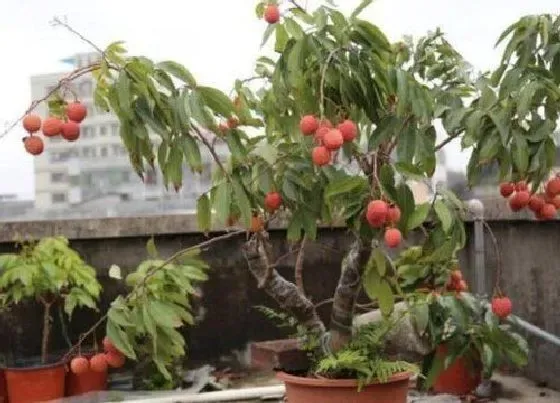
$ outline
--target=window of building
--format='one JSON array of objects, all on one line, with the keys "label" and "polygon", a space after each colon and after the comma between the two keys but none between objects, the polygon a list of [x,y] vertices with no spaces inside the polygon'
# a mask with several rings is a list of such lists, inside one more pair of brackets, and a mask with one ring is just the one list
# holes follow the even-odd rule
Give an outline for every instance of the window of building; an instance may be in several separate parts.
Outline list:
[{"label": "window of building", "polygon": [[126,183],[130,182],[130,172],[126,171],[125,171],[121,173],[121,175],[122,181]]},{"label": "window of building", "polygon": [[95,116],[95,108],[91,105],[90,104],[86,104],[87,112],[87,116],[90,117]]},{"label": "window of building", "polygon": [[78,86],[78,91],[81,97],[91,97],[92,93],[92,85],[91,81],[82,81]]},{"label": "window of building", "polygon": [[51,182],[56,183],[60,183],[64,181],[65,179],[65,175],[62,173],[51,173]]},{"label": "window of building", "polygon": [[100,156],[103,157],[107,157],[108,155],[108,151],[106,146],[102,146],[100,149]]},{"label": "window of building", "polygon": [[95,136],[95,127],[89,126],[85,126],[81,128],[81,134],[83,138],[91,138]]},{"label": "window of building", "polygon": [[107,135],[108,131],[108,129],[106,125],[102,125],[100,126],[99,127],[99,133],[102,137],[103,136]]},{"label": "window of building", "polygon": [[120,155],[120,145],[116,144],[113,144],[112,147],[112,153],[115,157],[116,156]]},{"label": "window of building", "polygon": [[119,146],[120,155],[127,155],[127,152],[124,146],[122,145]]},{"label": "window of building", "polygon": [[68,178],[70,179],[69,181],[71,186],[76,187],[76,186],[80,186],[80,176],[78,175],[73,175]]},{"label": "window of building", "polygon": [[52,203],[64,203],[66,200],[66,194],[64,193],[52,193],[51,196]]},{"label": "window of building", "polygon": [[119,125],[115,123],[114,122],[111,126],[111,135],[114,136],[118,136],[119,134]]}]

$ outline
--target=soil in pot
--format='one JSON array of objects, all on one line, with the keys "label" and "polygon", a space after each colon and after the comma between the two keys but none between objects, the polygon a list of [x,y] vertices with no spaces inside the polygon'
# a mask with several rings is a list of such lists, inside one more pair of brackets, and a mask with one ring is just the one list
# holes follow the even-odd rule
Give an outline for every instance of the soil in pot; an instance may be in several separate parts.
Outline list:
[{"label": "soil in pot", "polygon": [[11,403],[25,403],[45,401],[63,398],[64,396],[65,379],[66,371],[64,362],[58,362],[50,364],[42,365],[25,363],[4,369],[6,381],[8,400]]},{"label": "soil in pot", "polygon": [[[482,374],[482,366],[479,358],[474,353],[459,357],[447,368],[440,373],[433,386],[433,391],[437,393],[443,393],[461,396],[466,395],[474,391],[481,382]],[[443,360],[447,354],[447,348],[439,345],[436,351],[436,356]]]},{"label": "soil in pot", "polygon": [[[76,374],[70,371],[67,372],[66,379],[66,396],[76,396],[91,392],[106,390],[107,388],[108,371],[106,370],[102,372],[95,372],[90,369],[86,372],[81,374]],[[93,352],[89,354],[84,354],[85,357],[89,359],[93,356]]]},{"label": "soil in pot", "polygon": [[365,386],[358,392],[358,382],[354,380],[298,377],[280,371],[277,375],[280,380],[284,381],[286,389],[286,396],[289,403],[401,403],[406,403],[409,387],[409,383],[412,373],[407,372],[395,374],[386,383],[373,383]]}]

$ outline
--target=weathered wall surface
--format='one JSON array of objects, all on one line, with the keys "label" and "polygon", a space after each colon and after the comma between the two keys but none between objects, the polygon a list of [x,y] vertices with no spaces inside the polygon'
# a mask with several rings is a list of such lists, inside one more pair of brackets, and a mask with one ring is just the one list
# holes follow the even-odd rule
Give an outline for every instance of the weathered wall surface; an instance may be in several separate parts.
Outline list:
[{"label": "weathered wall surface", "polygon": [[[0,252],[12,251],[14,234],[31,235],[35,238],[56,234],[64,235],[72,239],[72,244],[90,264],[97,268],[105,290],[101,303],[101,310],[105,311],[116,294],[124,291],[117,281],[107,277],[109,265],[117,264],[125,271],[135,267],[145,256],[145,243],[151,235],[155,235],[158,248],[162,256],[168,256],[180,249],[201,242],[205,238],[196,231],[196,221],[191,216],[165,216],[159,217],[125,218],[75,221],[3,223],[0,235]],[[498,205],[489,207],[486,216],[502,251],[502,288],[514,300],[514,313],[552,333],[560,335],[560,254],[560,221],[542,223],[533,221],[523,216],[510,216]],[[205,254],[212,268],[211,279],[204,286],[203,304],[206,311],[203,322],[189,331],[191,358],[202,359],[215,358],[234,349],[243,349],[248,341],[279,337],[279,331],[252,308],[256,305],[269,305],[273,302],[256,287],[256,283],[249,273],[240,250],[244,237],[240,237],[213,244]],[[331,297],[340,271],[340,262],[350,240],[345,228],[325,228],[320,231],[319,240],[308,247],[306,254],[304,278],[307,290],[315,303]],[[40,346],[40,313],[37,306],[32,304],[15,309],[12,314],[5,314],[0,317],[0,353],[14,353],[18,356],[37,354]],[[560,389],[560,348],[530,337],[532,358],[526,372],[531,378]],[[286,255],[280,262],[278,270],[289,279],[293,278],[292,268],[295,260],[279,223],[272,233],[276,257]],[[76,313],[68,330],[73,341],[94,322],[97,314],[84,311]],[[467,222],[468,244],[461,257],[463,268],[472,284],[473,278],[473,222]],[[496,256],[491,238],[485,235],[485,257],[487,273],[487,284],[492,284],[495,276]],[[53,348],[63,349],[66,343],[61,331],[59,318],[55,311]],[[320,313],[327,321],[330,306],[326,304],[320,308]]]}]

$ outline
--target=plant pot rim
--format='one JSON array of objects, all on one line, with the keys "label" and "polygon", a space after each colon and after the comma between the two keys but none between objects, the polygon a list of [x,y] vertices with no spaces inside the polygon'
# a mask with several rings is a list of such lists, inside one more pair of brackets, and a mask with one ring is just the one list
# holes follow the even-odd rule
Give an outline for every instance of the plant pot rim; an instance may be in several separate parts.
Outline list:
[{"label": "plant pot rim", "polygon": [[12,372],[24,372],[40,370],[56,368],[65,366],[68,362],[61,360],[51,363],[44,364],[40,364],[25,366],[18,367],[12,366],[0,366],[0,370]]},{"label": "plant pot rim", "polygon": [[[276,375],[282,381],[289,383],[313,387],[351,388],[358,387],[358,379],[341,379],[317,378],[295,376],[279,370]],[[414,372],[406,371],[397,373],[388,378],[386,382],[374,381],[365,385],[384,384],[402,381],[410,379],[413,375]]]}]

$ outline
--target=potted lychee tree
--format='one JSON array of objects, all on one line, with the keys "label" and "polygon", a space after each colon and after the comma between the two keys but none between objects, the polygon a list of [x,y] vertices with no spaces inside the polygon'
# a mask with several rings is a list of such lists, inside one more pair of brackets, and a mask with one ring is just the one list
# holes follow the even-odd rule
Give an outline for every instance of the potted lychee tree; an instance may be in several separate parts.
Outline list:
[{"label": "potted lychee tree", "polygon": [[[393,311],[396,300],[410,301],[403,287],[403,268],[395,265],[395,250],[399,249],[424,263],[415,276],[429,284],[432,269],[449,276],[454,268],[457,251],[464,247],[463,204],[450,191],[442,190],[425,198],[413,194],[412,186],[425,184],[429,194],[439,152],[455,140],[471,153],[467,171],[470,184],[475,184],[483,167],[498,165],[499,180],[527,185],[517,191],[515,206],[528,204],[526,193],[537,193],[554,163],[554,139],[560,96],[558,17],[548,15],[524,17],[503,33],[498,41],[509,41],[496,71],[477,75],[438,29],[416,41],[390,42],[377,26],[359,16],[372,1],[364,0],[350,15],[345,15],[330,3],[311,10],[292,0],[258,2],[256,14],[267,22],[264,44],[274,37],[274,55],[258,58],[254,77],[235,81],[233,100],[220,90],[199,83],[185,67],[173,61],[155,62],[145,57],[128,56],[121,42],[109,45],[98,63],[89,67],[96,80],[95,99],[97,107],[115,113],[121,122],[120,134],[134,168],[141,178],[148,167],[159,166],[166,184],[181,188],[184,163],[195,172],[202,171],[201,149],[207,150],[215,160],[212,187],[198,198],[197,213],[200,229],[205,232],[231,225],[248,229],[249,238],[242,253],[260,288],[291,314],[305,330],[323,364],[301,376],[284,374],[289,401],[298,402],[295,392],[319,393],[319,401],[328,402],[334,389],[350,394],[335,401],[356,400],[358,379],[364,392],[380,386],[393,391],[392,402],[406,401],[402,389],[411,373],[409,365],[389,365],[382,348],[366,350],[353,333],[354,307],[362,288],[387,318]],[[302,282],[305,244],[317,238],[320,226],[342,223],[348,227],[349,246],[342,261],[338,285],[334,291],[330,321],[322,321]],[[295,284],[286,280],[275,269],[275,257],[267,232],[274,220],[286,224],[288,242],[301,242],[295,270]],[[226,143],[232,156],[225,162],[215,150],[216,142]],[[120,341],[116,346],[134,356],[127,343]],[[361,365],[374,359],[380,367]],[[127,333],[123,327],[114,337]]]},{"label": "potted lychee tree", "polygon": [[0,303],[3,310],[18,304],[36,302],[43,310],[41,348],[41,355],[38,363],[22,362],[9,363],[5,370],[9,402],[26,402],[56,399],[64,396],[66,370],[65,369],[66,362],[60,356],[54,357],[49,356],[52,315],[55,308],[62,305],[65,315],[71,316],[76,307],[84,307],[96,309],[101,287],[96,278],[96,270],[84,262],[78,253],[69,246],[68,240],[62,237],[46,237],[37,242],[22,241],[18,243],[19,253],[0,255]]}]

